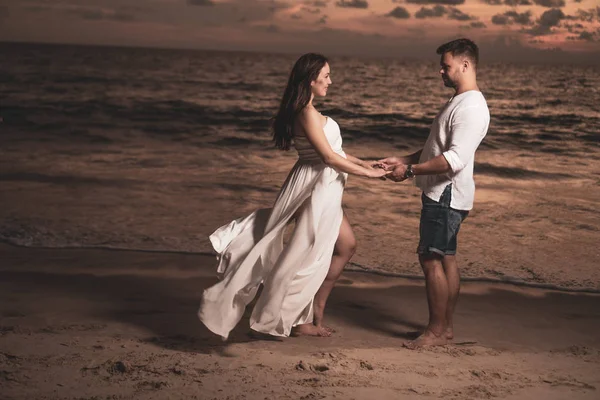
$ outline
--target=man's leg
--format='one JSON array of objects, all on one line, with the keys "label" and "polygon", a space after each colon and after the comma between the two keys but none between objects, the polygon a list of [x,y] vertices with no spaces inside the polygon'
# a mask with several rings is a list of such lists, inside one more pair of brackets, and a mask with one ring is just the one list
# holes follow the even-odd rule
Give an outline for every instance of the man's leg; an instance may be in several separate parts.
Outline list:
[{"label": "man's leg", "polygon": [[455,254],[457,250],[457,238],[462,223],[468,215],[468,211],[462,211],[450,209],[448,216],[448,233],[451,237],[446,253],[442,261],[448,284],[449,293],[446,320],[447,325],[446,332],[446,337],[450,340],[454,338],[453,325],[453,317],[460,290],[460,276]]},{"label": "man's leg", "polygon": [[446,329],[445,334],[447,339],[451,340],[454,336],[453,331],[453,316],[456,304],[459,296],[460,288],[460,276],[455,255],[445,255],[442,261],[443,267],[447,281],[448,287],[448,301],[445,319],[446,321]]},{"label": "man's leg", "polygon": [[420,254],[419,259],[425,275],[427,299],[429,310],[429,322],[427,327],[423,333],[417,339],[404,343],[405,347],[413,349],[423,346],[429,346],[444,345],[447,343],[446,332],[446,319],[449,295],[448,282],[445,274],[441,256],[432,254]]}]

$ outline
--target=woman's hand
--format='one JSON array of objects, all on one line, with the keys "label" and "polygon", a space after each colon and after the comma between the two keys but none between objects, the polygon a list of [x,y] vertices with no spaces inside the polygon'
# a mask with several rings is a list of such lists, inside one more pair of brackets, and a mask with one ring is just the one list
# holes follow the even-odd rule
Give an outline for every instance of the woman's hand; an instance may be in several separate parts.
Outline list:
[{"label": "woman's hand", "polygon": [[369,171],[367,177],[372,178],[383,178],[384,180],[387,175],[392,173],[392,171],[386,171],[385,169],[379,168],[369,168]]}]

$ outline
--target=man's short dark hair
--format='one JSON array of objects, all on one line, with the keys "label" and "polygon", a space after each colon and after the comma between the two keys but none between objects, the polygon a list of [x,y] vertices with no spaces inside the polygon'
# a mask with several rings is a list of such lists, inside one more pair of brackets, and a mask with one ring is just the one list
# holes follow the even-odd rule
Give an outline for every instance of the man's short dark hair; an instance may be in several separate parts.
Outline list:
[{"label": "man's short dark hair", "polygon": [[450,52],[453,57],[459,56],[463,56],[469,58],[476,68],[479,61],[479,53],[478,46],[474,42],[469,39],[461,38],[449,42],[442,45],[437,48],[436,53],[440,55]]}]

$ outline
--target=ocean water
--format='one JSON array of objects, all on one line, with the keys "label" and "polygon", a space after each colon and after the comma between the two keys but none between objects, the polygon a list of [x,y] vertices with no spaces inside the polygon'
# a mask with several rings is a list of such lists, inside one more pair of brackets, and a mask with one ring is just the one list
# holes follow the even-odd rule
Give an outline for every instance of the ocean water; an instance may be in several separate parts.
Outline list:
[{"label": "ocean water", "polygon": [[[0,241],[27,246],[62,247],[101,247],[192,252],[211,252],[208,236],[216,228],[256,209],[270,206],[295,159],[295,153],[274,151],[269,130],[269,119],[274,115],[296,55],[0,43]],[[491,127],[476,156],[476,203],[460,235],[460,253],[464,277],[521,281],[600,290],[600,271],[597,267],[600,212],[597,206],[600,195],[600,72],[592,67],[546,65],[486,64],[484,48],[477,80],[491,110]],[[317,108],[340,124],[346,152],[361,157],[374,158],[416,150],[426,140],[433,117],[453,93],[441,82],[436,54],[428,61],[331,57],[332,83],[327,97],[316,102]],[[419,192],[408,183],[399,184],[350,177],[343,203],[360,246],[352,261],[363,267],[387,273],[422,276],[414,251],[418,237]]]},{"label": "ocean water", "polygon": [[[296,56],[267,54],[50,45],[0,44],[1,62],[0,66],[1,114],[6,129],[14,129],[23,135],[44,133],[55,140],[110,140],[127,135],[143,135],[181,141],[200,140],[205,144],[238,146],[265,145],[269,138],[269,119],[274,113]],[[548,153],[583,151],[600,143],[600,72],[591,67],[501,64],[486,64],[484,54],[479,73],[480,87],[488,101],[491,114],[490,132],[483,146],[490,149],[507,147]],[[319,102],[320,110],[340,122],[345,140],[411,142],[423,140],[436,113],[452,91],[442,86],[438,71],[438,60],[435,54],[430,61],[385,60],[336,57],[331,59],[333,85],[326,99]]]}]

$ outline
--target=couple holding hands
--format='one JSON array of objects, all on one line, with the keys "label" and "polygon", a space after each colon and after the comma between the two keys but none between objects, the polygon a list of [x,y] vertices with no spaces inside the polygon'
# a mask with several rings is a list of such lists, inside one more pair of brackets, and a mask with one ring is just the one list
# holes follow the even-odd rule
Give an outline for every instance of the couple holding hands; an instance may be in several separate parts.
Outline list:
[{"label": "couple holding hands", "polygon": [[[325,96],[331,83],[329,61],[320,54],[306,53],[295,63],[273,124],[273,138],[278,149],[287,150],[294,146],[299,159],[290,172],[271,208],[260,209],[217,230],[209,237],[219,259],[218,272],[220,281],[204,291],[198,315],[207,328],[225,339],[241,319],[247,306],[262,288],[250,317],[250,329],[271,336],[305,335],[329,336],[334,332],[323,324],[326,302],[344,267],[355,252],[356,242],[352,229],[342,209],[342,197],[348,174],[400,182],[411,178],[422,191],[422,205],[417,252],[425,277],[430,322],[419,337],[404,344],[409,348],[445,344],[453,338],[453,316],[460,289],[460,278],[455,255],[459,228],[473,206],[475,188],[473,173],[475,151],[487,132],[490,118],[486,101],[477,85],[478,46],[469,39],[458,39],[438,47],[440,73],[446,87],[454,88],[454,94],[441,109],[433,121],[428,139],[421,150],[409,155],[368,162],[343,152],[339,125],[331,118],[320,114],[313,105],[313,98]],[[285,244],[283,239],[285,227],[293,221],[295,228]]]}]

